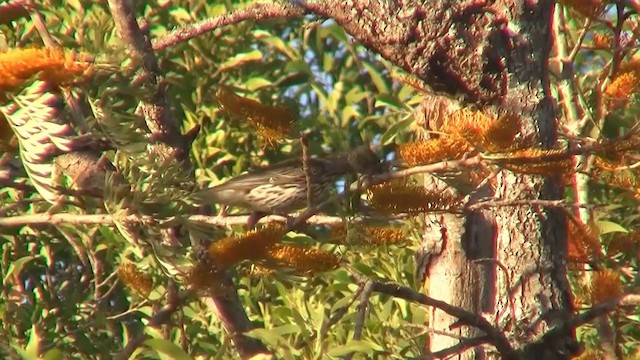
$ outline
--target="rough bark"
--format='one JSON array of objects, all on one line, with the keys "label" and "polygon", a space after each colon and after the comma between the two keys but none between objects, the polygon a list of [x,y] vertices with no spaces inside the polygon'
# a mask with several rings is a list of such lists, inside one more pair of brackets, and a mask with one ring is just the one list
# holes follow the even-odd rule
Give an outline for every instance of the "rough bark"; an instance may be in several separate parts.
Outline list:
[{"label": "rough bark", "polygon": [[[474,105],[493,113],[508,111],[520,115],[523,126],[522,137],[532,145],[553,146],[556,141],[556,116],[549,88],[547,66],[550,44],[550,29],[554,2],[529,0],[467,1],[377,1],[352,0],[301,3],[307,10],[336,20],[358,41],[447,96],[452,101],[459,100],[461,106]],[[561,211],[540,207],[511,207],[469,212],[462,218],[450,216],[433,220],[427,225],[443,231],[425,232],[425,238],[432,237],[427,247],[438,249],[429,259],[430,296],[485,316],[507,333],[514,347],[525,349],[525,358],[566,359],[576,350],[573,334],[567,330],[546,346],[523,346],[537,340],[546,330],[559,324],[572,313],[569,290],[566,278],[566,240],[564,216]],[[520,176],[504,172],[498,176],[494,196],[501,199],[557,199],[563,196],[557,180]],[[473,338],[475,329],[455,327],[455,319],[435,311],[430,324],[437,330]],[[434,334],[430,342],[432,352],[457,344],[458,339]],[[461,358],[482,358],[493,355],[486,352],[486,348],[476,347],[474,351],[465,353]],[[432,239],[435,233],[441,239]]]}]

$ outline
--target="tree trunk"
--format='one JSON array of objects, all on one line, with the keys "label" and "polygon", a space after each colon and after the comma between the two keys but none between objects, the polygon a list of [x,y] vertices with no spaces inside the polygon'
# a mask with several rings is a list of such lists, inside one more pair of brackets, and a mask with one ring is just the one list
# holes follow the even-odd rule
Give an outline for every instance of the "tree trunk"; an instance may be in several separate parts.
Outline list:
[{"label": "tree trunk", "polygon": [[[551,42],[550,30],[555,2],[539,0],[455,1],[451,0],[413,1],[375,1],[351,0],[302,3],[306,9],[335,20],[360,42],[437,90],[446,93],[450,103],[458,101],[460,107],[475,105],[487,113],[498,114],[508,112],[518,115],[522,123],[521,137],[534,146],[553,147],[556,141],[556,115],[550,90],[547,66]],[[523,349],[525,358],[568,359],[575,350],[574,336],[570,333],[563,334],[550,346],[536,342],[544,332],[573,313],[566,275],[566,235],[564,214],[560,211],[539,206],[498,207],[470,212],[461,217],[453,215],[429,216],[424,237],[430,260],[427,271],[430,276],[429,295],[484,316],[505,332],[515,348]],[[504,171],[497,176],[494,190],[485,189],[473,197],[494,196],[498,199],[561,199],[563,190],[557,180],[517,175]],[[438,351],[461,341],[444,334],[449,332],[466,338],[480,335],[476,329],[455,326],[456,319],[435,310],[430,323],[434,330],[430,340],[430,351]],[[495,357],[480,346],[460,356],[466,358]]]}]

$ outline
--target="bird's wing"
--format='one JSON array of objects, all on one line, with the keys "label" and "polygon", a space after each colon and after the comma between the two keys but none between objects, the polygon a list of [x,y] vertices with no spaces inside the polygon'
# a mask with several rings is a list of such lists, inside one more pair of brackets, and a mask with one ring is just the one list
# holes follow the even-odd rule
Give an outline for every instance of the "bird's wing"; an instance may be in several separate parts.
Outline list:
[{"label": "bird's wing", "polygon": [[248,192],[255,187],[269,183],[279,185],[290,183],[298,176],[304,176],[302,169],[302,163],[298,158],[277,163],[266,167],[260,168],[232,178],[225,182],[210,189],[223,190],[231,189]]}]

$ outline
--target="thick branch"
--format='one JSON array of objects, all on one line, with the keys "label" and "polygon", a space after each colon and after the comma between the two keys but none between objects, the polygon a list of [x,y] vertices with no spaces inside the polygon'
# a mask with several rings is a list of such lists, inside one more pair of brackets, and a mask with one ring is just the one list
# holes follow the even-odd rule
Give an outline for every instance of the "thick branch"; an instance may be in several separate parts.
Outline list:
[{"label": "thick branch", "polygon": [[372,281],[372,285],[373,291],[385,294],[440,309],[446,313],[459,319],[459,323],[464,325],[476,327],[486,333],[489,343],[495,346],[502,356],[503,359],[520,359],[519,355],[513,348],[501,330],[495,327],[480,315],[472,313],[459,307],[451,305],[445,302],[437,300],[426,295],[419,293],[412,289],[395,283],[375,281]]},{"label": "thick branch", "polygon": [[165,48],[190,39],[225,26],[248,20],[258,21],[271,19],[294,18],[300,17],[305,13],[302,9],[292,4],[274,2],[276,3],[255,3],[250,5],[243,9],[237,10],[233,12],[179,28],[162,37],[156,39],[153,43],[153,49],[160,50]]},{"label": "thick branch", "polygon": [[183,161],[188,160],[188,152],[187,145],[180,134],[177,123],[171,116],[166,88],[162,84],[162,78],[158,63],[150,41],[140,28],[137,22],[134,9],[130,1],[122,0],[108,0],[109,6],[114,17],[117,29],[122,37],[128,44],[133,56],[142,60],[142,69],[144,76],[151,88],[155,88],[155,93],[143,107],[147,125],[155,139],[170,146],[175,152],[178,159]]}]

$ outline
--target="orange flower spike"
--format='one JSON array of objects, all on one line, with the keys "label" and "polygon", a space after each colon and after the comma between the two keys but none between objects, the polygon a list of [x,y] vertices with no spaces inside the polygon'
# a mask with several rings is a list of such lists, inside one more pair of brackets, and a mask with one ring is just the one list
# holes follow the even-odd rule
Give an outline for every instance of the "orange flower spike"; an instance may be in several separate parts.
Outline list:
[{"label": "orange flower spike", "polygon": [[368,226],[360,226],[356,229],[363,234],[364,240],[367,243],[374,245],[382,245],[403,244],[409,242],[404,229],[397,227]]},{"label": "orange flower spike", "polygon": [[637,89],[640,82],[640,78],[638,76],[636,72],[625,72],[617,76],[606,88],[604,92],[605,96],[609,98],[610,100],[625,101],[629,100],[630,95],[634,93]]},{"label": "orange flower spike", "polygon": [[269,142],[272,142],[286,137],[290,135],[295,121],[295,117],[286,107],[279,105],[264,105],[255,100],[240,96],[225,87],[220,87],[216,93],[216,98],[220,103],[222,108],[234,116],[245,119],[256,129],[257,133]]},{"label": "orange flower spike", "polygon": [[244,260],[254,260],[263,258],[269,248],[279,241],[286,234],[286,229],[281,225],[270,225],[259,230],[250,231],[241,236],[233,236],[217,240],[209,245],[208,252],[216,267],[223,269]]},{"label": "orange flower spike", "polygon": [[0,71],[3,75],[0,79],[0,89],[6,90],[10,90],[20,85],[26,80],[32,76],[39,73],[41,78],[54,84],[64,84],[72,82],[87,72],[92,67],[89,62],[76,60],[75,54],[71,53],[66,54],[63,50],[49,48],[41,49],[32,48],[28,49],[12,49],[6,52],[0,54]]},{"label": "orange flower spike", "polygon": [[457,200],[450,196],[448,192],[429,192],[421,186],[409,185],[402,182],[391,182],[374,186],[368,190],[370,206],[377,211],[390,214],[397,213],[417,213],[431,211],[445,211],[454,209],[460,204]]},{"label": "orange flower spike", "polygon": [[117,276],[128,288],[132,289],[140,294],[145,297],[149,295],[152,289],[153,285],[152,281],[150,277],[141,273],[134,264],[130,263],[126,263],[119,266],[117,270]]},{"label": "orange flower spike", "polygon": [[328,271],[337,268],[340,264],[338,257],[331,253],[317,249],[293,245],[275,245],[269,252],[269,259],[274,261],[279,265],[292,268],[309,273],[314,273]]}]

